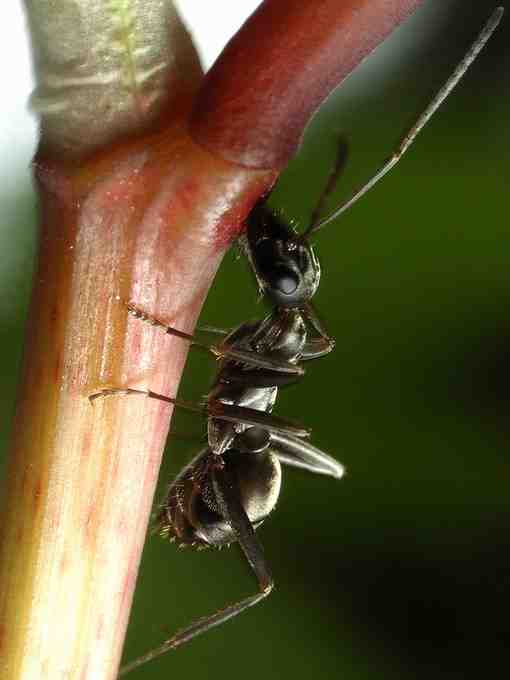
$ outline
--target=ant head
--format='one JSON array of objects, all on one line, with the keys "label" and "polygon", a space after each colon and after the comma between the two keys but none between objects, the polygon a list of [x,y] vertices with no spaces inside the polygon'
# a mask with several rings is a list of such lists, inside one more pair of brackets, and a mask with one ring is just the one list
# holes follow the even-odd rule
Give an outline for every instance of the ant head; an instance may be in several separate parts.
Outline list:
[{"label": "ant head", "polygon": [[309,301],[317,290],[320,280],[320,265],[311,245],[296,233],[292,226],[280,220],[264,203],[260,202],[254,207],[247,220],[247,235],[249,246],[249,255],[260,286],[275,305],[286,307],[299,307]]},{"label": "ant head", "polygon": [[198,456],[179,474],[170,487],[157,519],[160,533],[178,541],[182,545],[197,545],[218,547],[236,541],[236,536],[232,528],[223,515],[216,498],[214,476],[214,468],[222,461],[233,477],[237,480],[241,502],[254,528],[258,527],[275,507],[280,492],[281,482],[281,467],[278,459],[267,449],[259,453],[230,449],[220,457],[212,453],[207,449]]}]

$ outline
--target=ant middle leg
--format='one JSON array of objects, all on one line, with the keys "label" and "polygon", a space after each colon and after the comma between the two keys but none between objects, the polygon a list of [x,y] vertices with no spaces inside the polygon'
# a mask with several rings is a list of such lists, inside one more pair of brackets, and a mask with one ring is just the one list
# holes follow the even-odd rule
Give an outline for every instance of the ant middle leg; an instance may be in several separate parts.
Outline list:
[{"label": "ant middle leg", "polygon": [[225,421],[251,426],[260,426],[271,432],[275,432],[301,438],[308,438],[311,433],[310,429],[290,420],[272,415],[264,411],[242,406],[227,404],[219,400],[211,400],[203,406],[193,404],[189,402],[157,393],[150,390],[144,390],[132,388],[104,388],[88,396],[91,403],[99,399],[114,396],[125,396],[132,395],[145,396],[201,415]]},{"label": "ant middle leg", "polygon": [[206,407],[198,406],[189,402],[164,395],[148,390],[114,387],[116,388],[103,388],[94,393],[90,394],[88,398],[91,403],[99,399],[114,396],[125,396],[132,395],[145,396],[190,411],[206,416]]}]

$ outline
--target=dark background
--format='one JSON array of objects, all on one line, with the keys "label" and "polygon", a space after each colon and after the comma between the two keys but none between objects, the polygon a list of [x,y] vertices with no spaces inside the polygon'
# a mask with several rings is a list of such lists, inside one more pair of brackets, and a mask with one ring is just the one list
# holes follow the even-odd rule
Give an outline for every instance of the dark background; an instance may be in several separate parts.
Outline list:
[{"label": "dark background", "polygon": [[[259,532],[278,586],[268,601],[235,620],[132,674],[133,680],[174,677],[263,679],[340,677],[346,680],[473,679],[508,664],[510,589],[509,488],[510,331],[509,240],[506,210],[510,176],[510,10],[498,31],[464,81],[429,124],[407,156],[379,186],[315,239],[324,274],[315,302],[338,347],[332,355],[308,365],[305,380],[281,393],[276,412],[313,426],[313,441],[345,463],[349,473],[341,482],[286,469],[279,507]],[[357,71],[325,105],[309,130],[303,150],[284,175],[270,202],[304,226],[332,163],[339,133],[349,140],[350,156],[346,172],[331,203],[339,202],[371,174],[451,72],[496,3],[428,0],[414,18]],[[180,552],[156,537],[148,538],[125,653],[131,660],[194,619],[255,590],[255,583],[236,546],[224,552]],[[27,304],[34,236],[34,200],[20,195],[17,236],[24,266],[12,273],[12,288],[0,292],[10,299],[8,318],[2,319],[0,368],[4,382],[3,410],[8,423],[12,410]],[[229,328],[264,313],[245,262],[229,252],[202,313],[202,322]],[[169,481],[198,448],[204,425],[187,414],[177,414],[172,428],[197,437],[197,442],[175,440],[162,468],[159,499]],[[214,361],[198,354],[191,356],[179,394],[188,399],[201,399],[214,375]],[[1,427],[0,436],[4,445],[8,427]]]}]

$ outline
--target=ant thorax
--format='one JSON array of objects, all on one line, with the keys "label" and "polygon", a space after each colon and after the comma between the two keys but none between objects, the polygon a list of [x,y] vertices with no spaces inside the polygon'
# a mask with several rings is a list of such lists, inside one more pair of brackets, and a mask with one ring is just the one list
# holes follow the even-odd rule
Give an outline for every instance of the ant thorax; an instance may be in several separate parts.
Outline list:
[{"label": "ant thorax", "polygon": [[[248,350],[263,356],[290,363],[296,363],[300,358],[307,339],[307,332],[305,322],[298,310],[291,309],[280,311],[276,310],[261,321],[243,323],[230,333],[225,341],[232,348]],[[236,360],[224,359],[208,397],[212,401],[271,413],[277,396],[279,382],[278,375],[273,372],[269,377],[258,369],[240,365]],[[246,426],[241,423],[233,423],[211,417],[208,421],[208,441],[213,451],[219,455],[232,446],[235,437],[246,430]]]}]

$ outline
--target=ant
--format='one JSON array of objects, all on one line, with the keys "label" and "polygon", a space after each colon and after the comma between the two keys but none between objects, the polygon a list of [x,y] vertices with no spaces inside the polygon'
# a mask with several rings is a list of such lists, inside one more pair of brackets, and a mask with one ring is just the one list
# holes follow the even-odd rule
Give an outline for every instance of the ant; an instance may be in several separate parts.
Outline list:
[{"label": "ant", "polygon": [[[316,219],[322,200],[339,172],[340,162],[336,167],[308,228],[301,234],[275,216],[264,202],[259,202],[247,218],[247,232],[242,244],[256,277],[260,291],[268,296],[274,306],[273,312],[262,321],[244,323],[229,333],[209,328],[226,336],[218,345],[204,346],[193,337],[166,325],[134,307],[127,307],[133,316],[209,350],[222,359],[217,377],[207,399],[208,444],[179,474],[170,486],[157,517],[158,528],[162,534],[185,545],[221,547],[237,540],[257,578],[259,589],[257,593],[195,622],[159,646],[121,669],[122,675],[233,617],[266,598],[273,588],[273,580],[255,531],[273,509],[278,499],[281,481],[281,463],[340,478],[345,470],[338,462],[307,442],[310,431],[271,414],[279,387],[302,376],[304,372],[298,362],[324,355],[333,349],[334,343],[324,330],[310,303],[320,283],[320,266],[309,240],[310,236],[341,215],[378,182],[402,157],[424,126],[457,84],[491,36],[502,18],[504,8],[498,7],[448,79],[400,142],[392,155],[372,177],[346,201],[324,218]],[[140,394],[197,411],[203,410],[172,398],[149,391],[116,388],[103,390],[90,396],[91,400],[109,395]],[[308,340],[307,324],[313,328],[318,337]]]}]

